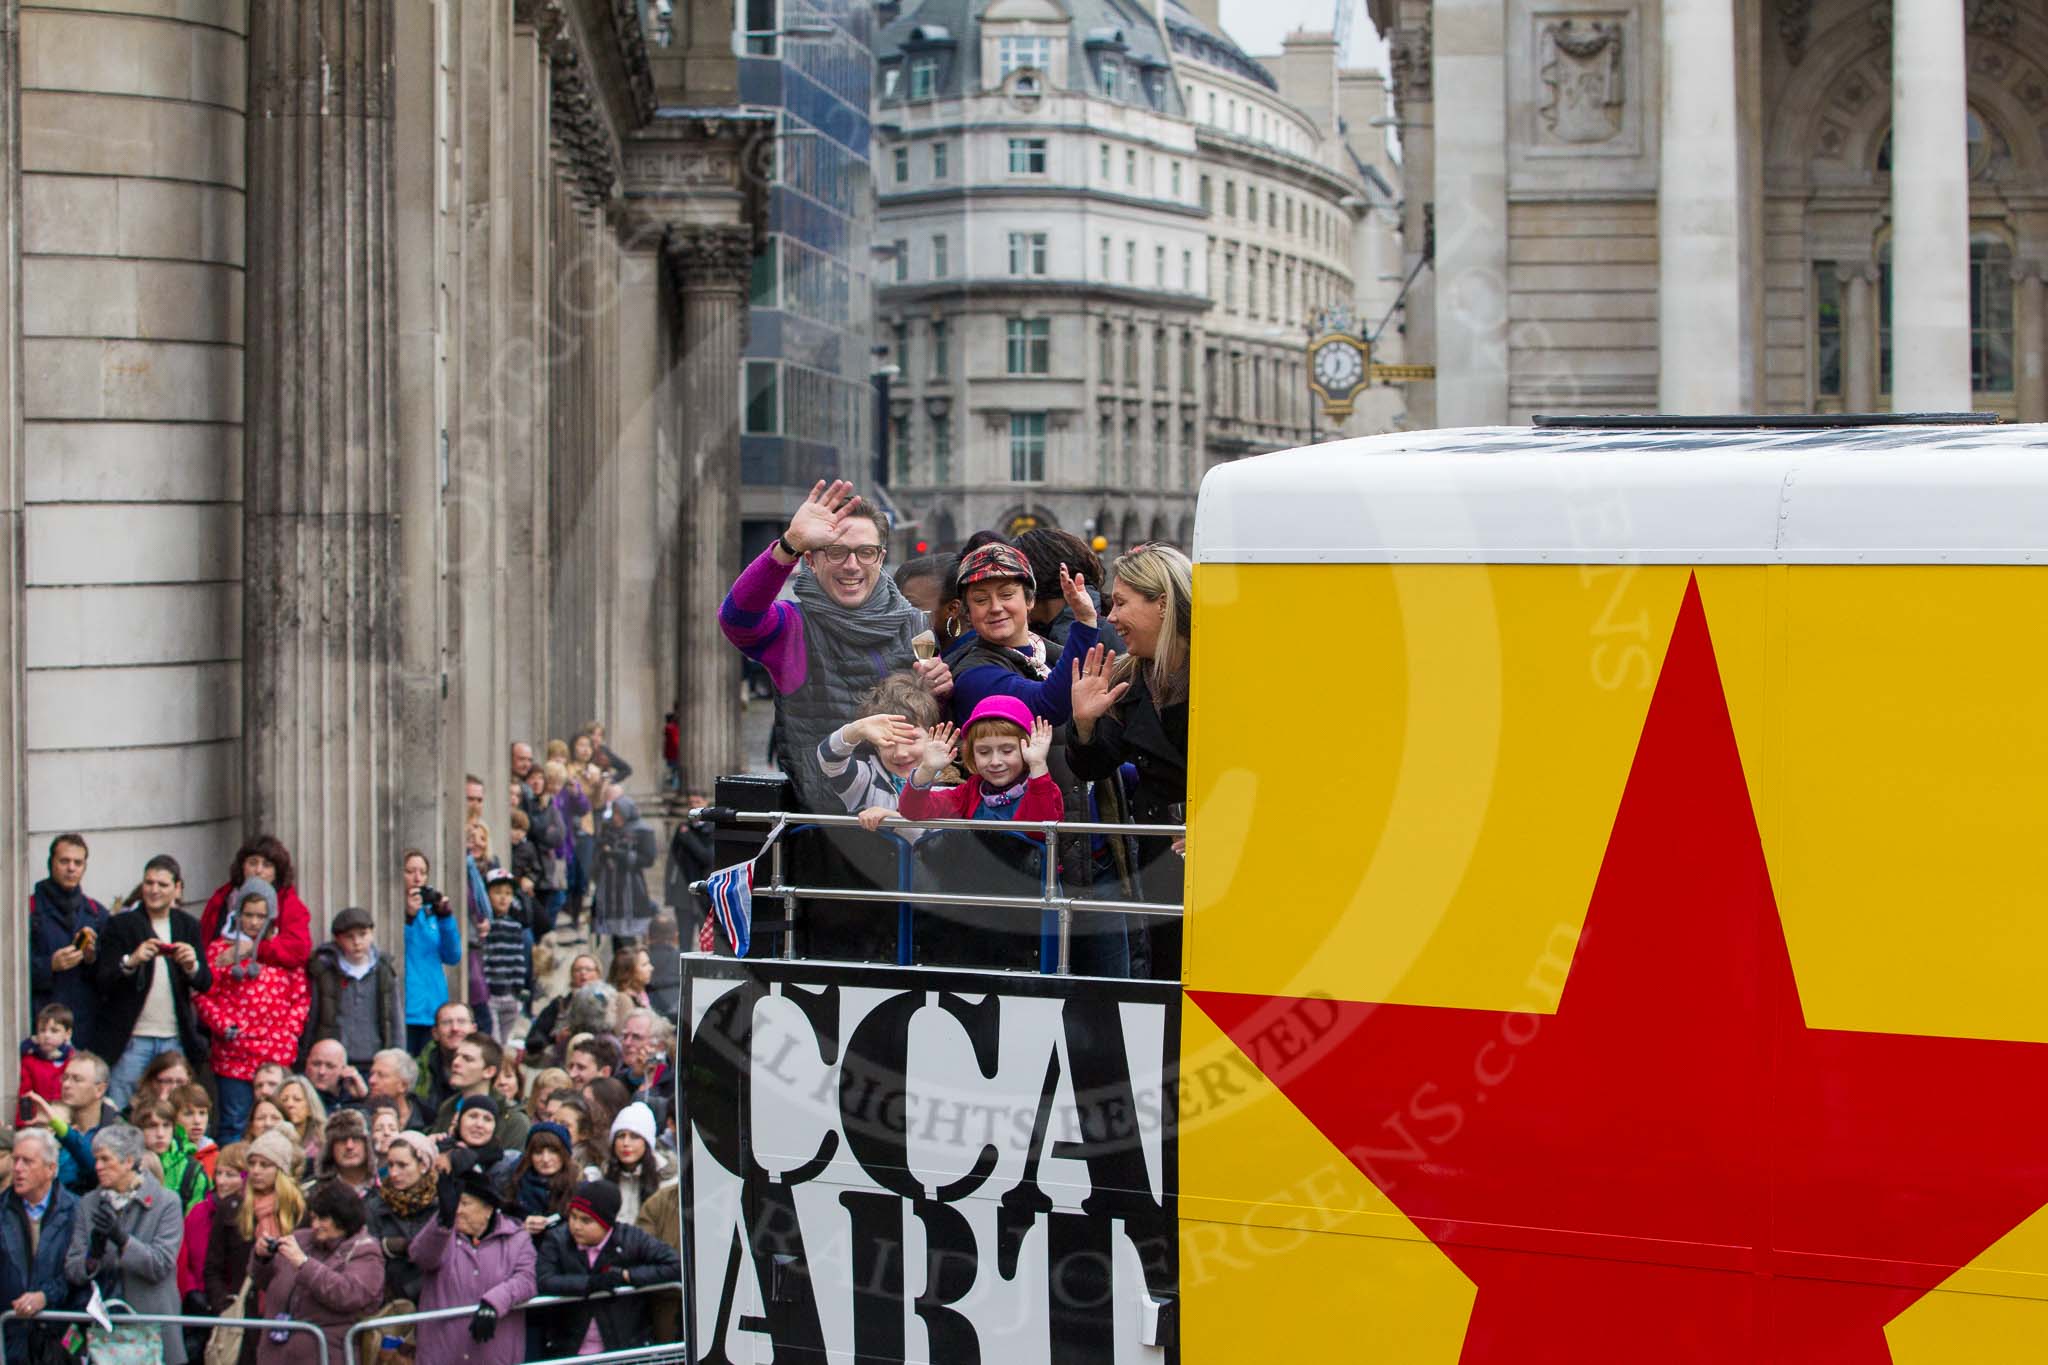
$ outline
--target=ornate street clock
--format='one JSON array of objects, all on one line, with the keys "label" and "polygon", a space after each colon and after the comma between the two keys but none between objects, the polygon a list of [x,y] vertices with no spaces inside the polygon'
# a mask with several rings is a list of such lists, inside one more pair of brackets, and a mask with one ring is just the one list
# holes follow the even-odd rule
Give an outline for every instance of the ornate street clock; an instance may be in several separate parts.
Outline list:
[{"label": "ornate street clock", "polygon": [[1333,421],[1340,421],[1351,413],[1355,396],[1368,382],[1371,372],[1369,343],[1356,336],[1332,331],[1315,338],[1309,345],[1311,387],[1323,397],[1324,412]]},{"label": "ornate street clock", "polygon": [[1357,392],[1375,383],[1399,383],[1434,379],[1434,365],[1378,364],[1372,360],[1372,344],[1346,306],[1338,305],[1321,311],[1310,324],[1308,377],[1310,388],[1323,398],[1323,413],[1334,423],[1340,423],[1352,413]]}]

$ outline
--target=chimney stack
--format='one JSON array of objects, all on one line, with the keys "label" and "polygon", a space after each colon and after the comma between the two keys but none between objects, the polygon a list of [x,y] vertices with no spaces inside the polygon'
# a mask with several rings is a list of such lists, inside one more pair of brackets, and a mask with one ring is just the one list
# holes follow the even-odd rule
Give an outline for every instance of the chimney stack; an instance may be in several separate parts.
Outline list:
[{"label": "chimney stack", "polygon": [[1334,33],[1297,29],[1283,40],[1281,57],[1270,63],[1278,80],[1282,97],[1306,114],[1326,137],[1335,133],[1338,91],[1337,73],[1339,53]]}]

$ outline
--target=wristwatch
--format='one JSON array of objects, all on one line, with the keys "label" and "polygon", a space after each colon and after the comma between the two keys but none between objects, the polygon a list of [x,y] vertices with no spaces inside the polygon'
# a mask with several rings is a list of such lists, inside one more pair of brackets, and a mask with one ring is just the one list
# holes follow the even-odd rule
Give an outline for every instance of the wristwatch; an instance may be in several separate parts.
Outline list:
[{"label": "wristwatch", "polygon": [[786,533],[779,533],[776,542],[784,554],[793,560],[802,558],[801,553],[786,540]]}]

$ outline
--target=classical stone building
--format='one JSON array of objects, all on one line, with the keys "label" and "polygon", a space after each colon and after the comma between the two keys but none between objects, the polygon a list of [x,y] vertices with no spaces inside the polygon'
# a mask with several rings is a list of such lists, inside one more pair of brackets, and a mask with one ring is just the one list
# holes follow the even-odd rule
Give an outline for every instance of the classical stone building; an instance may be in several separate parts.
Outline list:
[{"label": "classical stone building", "polygon": [[[1103,535],[1115,550],[1148,538],[1188,542],[1199,477],[1213,461],[1308,440],[1312,423],[1302,369],[1307,319],[1325,303],[1368,304],[1399,264],[1391,175],[1377,118],[1385,92],[1371,80],[1338,71],[1335,44],[1324,35],[1297,34],[1269,68],[1230,42],[1212,12],[1115,0],[911,0],[881,10],[877,233],[889,264],[879,292],[879,331],[898,370],[890,391],[891,492],[925,541],[950,548],[974,528],[1051,524]],[[1353,418],[1358,430],[1382,429],[1392,414],[1375,410]],[[1354,152],[1339,125],[1344,111],[1360,112]]]},{"label": "classical stone building", "polygon": [[[174,853],[196,898],[220,881],[239,839],[261,828],[286,840],[316,918],[353,903],[393,920],[400,849],[430,849],[440,875],[459,856],[462,772],[502,773],[508,742],[606,718],[618,747],[657,774],[662,710],[683,697],[688,768],[706,776],[737,761],[736,668],[712,613],[738,562],[740,340],[774,122],[740,106],[730,7],[601,0],[6,0],[0,11],[5,113],[0,398],[0,882],[19,906],[54,831],[81,829],[93,844],[87,890],[104,899],[127,893],[151,853]],[[0,916],[0,1054],[26,1017],[20,915]],[[503,831],[505,792],[491,781],[486,812]]]},{"label": "classical stone building", "polygon": [[1372,17],[1389,36],[1406,171],[1410,260],[1433,237],[1436,263],[1410,301],[1410,359],[1436,362],[1437,382],[1409,387],[1409,415],[1416,425],[1522,421],[1534,412],[1628,410],[1805,412],[1977,408],[2027,420],[2048,418],[2048,319],[2042,285],[2048,202],[2048,4],[2021,0],[1368,0]]}]

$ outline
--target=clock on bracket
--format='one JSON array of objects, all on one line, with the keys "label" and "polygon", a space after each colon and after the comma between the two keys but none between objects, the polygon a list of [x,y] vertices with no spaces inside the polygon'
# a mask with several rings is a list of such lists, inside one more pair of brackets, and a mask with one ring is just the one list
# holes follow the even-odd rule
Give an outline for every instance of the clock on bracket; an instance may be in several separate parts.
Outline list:
[{"label": "clock on bracket", "polygon": [[1311,385],[1322,395],[1326,414],[1338,421],[1351,412],[1353,396],[1366,384],[1370,371],[1370,355],[1368,345],[1362,338],[1342,333],[1331,333],[1316,338],[1309,346]]}]

